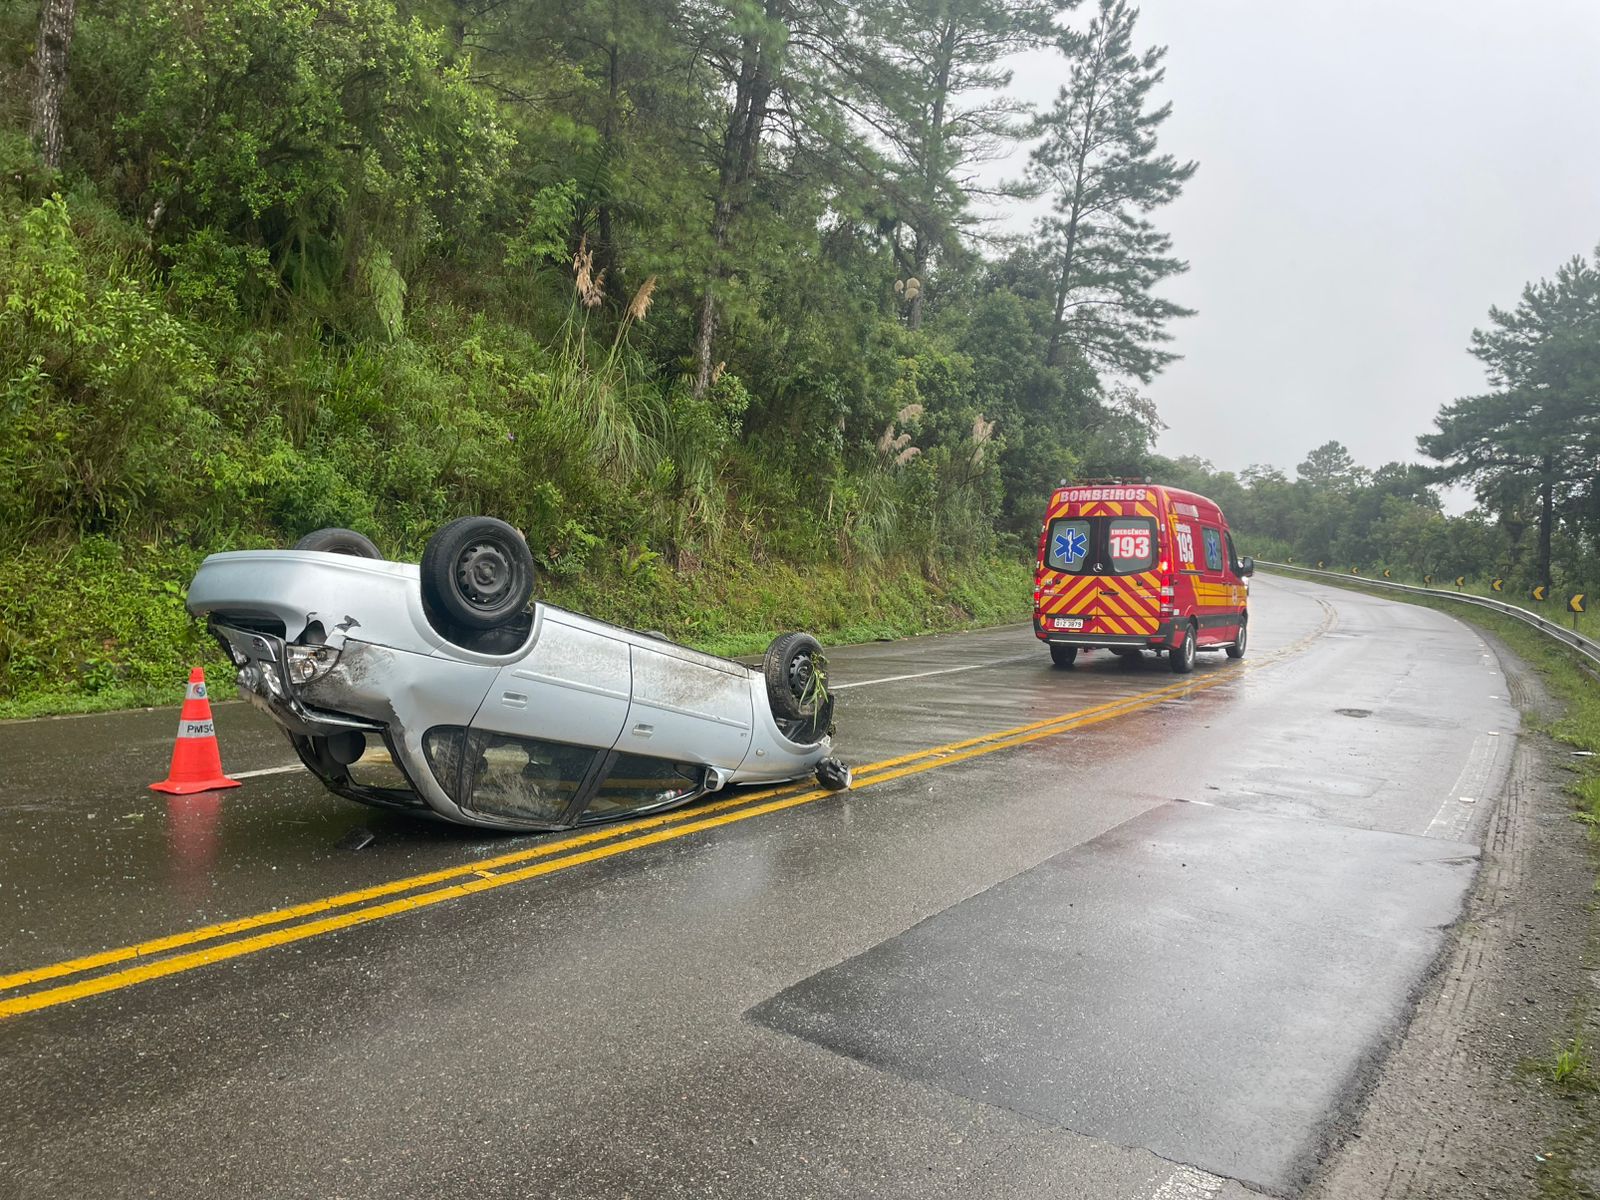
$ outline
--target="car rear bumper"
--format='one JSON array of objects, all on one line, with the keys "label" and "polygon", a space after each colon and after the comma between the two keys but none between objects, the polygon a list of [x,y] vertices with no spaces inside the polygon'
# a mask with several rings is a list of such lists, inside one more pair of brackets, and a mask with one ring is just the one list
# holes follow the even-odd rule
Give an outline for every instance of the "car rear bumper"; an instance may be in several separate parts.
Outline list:
[{"label": "car rear bumper", "polygon": [[1036,615],[1035,622],[1035,636],[1050,645],[1076,646],[1082,648],[1105,647],[1133,647],[1142,649],[1163,648],[1172,646],[1173,622],[1169,619],[1161,620],[1154,632],[1146,634],[1099,634],[1046,628]]}]

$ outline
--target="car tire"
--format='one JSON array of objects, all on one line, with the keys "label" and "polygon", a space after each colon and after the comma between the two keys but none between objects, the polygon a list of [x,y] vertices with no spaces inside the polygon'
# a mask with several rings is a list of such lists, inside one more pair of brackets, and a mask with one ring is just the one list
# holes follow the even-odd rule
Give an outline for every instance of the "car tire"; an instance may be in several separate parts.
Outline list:
[{"label": "car tire", "polygon": [[1247,648],[1247,634],[1248,620],[1246,616],[1241,615],[1239,630],[1235,643],[1227,647],[1225,652],[1228,658],[1236,660],[1244,659]]},{"label": "car tire", "polygon": [[762,674],[766,679],[766,700],[780,722],[801,722],[803,727],[785,733],[796,741],[815,741],[827,732],[827,724],[834,714],[834,696],[827,688],[827,659],[822,656],[822,644],[809,634],[782,634],[775,638],[762,657]]},{"label": "car tire", "polygon": [[460,518],[445,525],[428,540],[421,563],[421,587],[425,604],[453,628],[475,631],[495,629],[510,621],[526,609],[534,588],[534,563],[526,542],[513,526],[493,518],[477,516]]},{"label": "car tire", "polygon": [[301,538],[290,548],[297,551],[313,551],[341,554],[378,560],[382,560],[383,556],[376,544],[364,535],[354,530],[336,527],[329,527],[314,531]]},{"label": "car tire", "polygon": [[1197,627],[1193,621],[1185,627],[1183,639],[1179,646],[1169,648],[1167,653],[1171,670],[1179,675],[1193,672],[1196,649]]},{"label": "car tire", "polygon": [[1078,646],[1050,645],[1049,649],[1053,665],[1057,668],[1065,669],[1073,667],[1078,653]]}]

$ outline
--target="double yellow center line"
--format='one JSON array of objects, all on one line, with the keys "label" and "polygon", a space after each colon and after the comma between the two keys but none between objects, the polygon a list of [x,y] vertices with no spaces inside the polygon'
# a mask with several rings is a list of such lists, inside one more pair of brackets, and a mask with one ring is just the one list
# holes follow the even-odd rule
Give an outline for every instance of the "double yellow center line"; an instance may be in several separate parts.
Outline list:
[{"label": "double yellow center line", "polygon": [[[0,1000],[0,1019],[48,1008],[529,880],[837,795],[825,789],[790,786],[740,794],[715,803],[624,823],[468,863],[1,976],[0,993],[21,992]],[[1235,667],[1043,720],[877,762],[857,769],[851,790],[860,790],[1130,714],[1231,681],[1241,673]],[[35,985],[110,968],[116,969],[46,988]]]}]

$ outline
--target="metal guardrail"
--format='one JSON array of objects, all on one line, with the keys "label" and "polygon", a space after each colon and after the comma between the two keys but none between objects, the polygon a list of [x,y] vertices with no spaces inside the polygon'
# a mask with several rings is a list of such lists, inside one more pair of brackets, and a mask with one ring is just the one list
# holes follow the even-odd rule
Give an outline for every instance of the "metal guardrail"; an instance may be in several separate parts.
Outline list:
[{"label": "metal guardrail", "polygon": [[1600,668],[1600,643],[1526,609],[1505,602],[1450,590],[1408,585],[1367,576],[1315,569],[1257,559],[1257,565],[1275,570],[1287,571],[1413,594],[1433,596],[1490,609],[1511,617],[1535,628],[1561,643],[1588,661],[1592,667]]}]

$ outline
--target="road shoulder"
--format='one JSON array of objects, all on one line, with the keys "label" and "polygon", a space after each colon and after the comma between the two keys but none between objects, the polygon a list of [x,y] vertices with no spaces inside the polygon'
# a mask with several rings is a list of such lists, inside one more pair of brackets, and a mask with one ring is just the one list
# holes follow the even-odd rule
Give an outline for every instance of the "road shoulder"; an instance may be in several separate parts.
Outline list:
[{"label": "road shoulder", "polygon": [[1549,1151],[1586,1135],[1584,1111],[1571,1092],[1552,1087],[1539,1070],[1572,1035],[1574,1014],[1591,1010],[1595,984],[1594,854],[1566,790],[1568,751],[1534,728],[1552,715],[1555,705],[1535,674],[1487,632],[1519,706],[1530,719],[1517,741],[1509,779],[1488,824],[1480,872],[1454,943],[1423,994],[1408,1028],[1369,1092],[1366,1102],[1306,1193],[1308,1200],[1447,1200],[1454,1197],[1594,1196],[1600,1180],[1567,1179],[1553,1184]]}]

